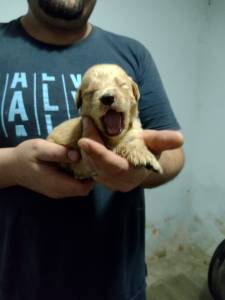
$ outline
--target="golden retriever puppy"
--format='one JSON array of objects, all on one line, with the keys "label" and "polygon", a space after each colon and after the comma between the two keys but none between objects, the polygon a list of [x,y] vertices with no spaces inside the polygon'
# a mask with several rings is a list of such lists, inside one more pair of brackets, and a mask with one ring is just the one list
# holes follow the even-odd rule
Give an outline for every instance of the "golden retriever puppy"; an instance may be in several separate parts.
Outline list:
[{"label": "golden retriever puppy", "polygon": [[[123,69],[116,65],[112,64],[99,64],[92,67],[85,73],[80,87],[78,91],[76,100],[77,106],[80,110],[81,116],[64,122],[53,129],[52,133],[48,136],[48,140],[58,144],[64,145],[69,148],[78,149],[77,142],[82,136],[82,116],[88,116],[93,120],[106,147],[121,156],[125,158],[135,167],[144,167],[162,174],[162,169],[159,163],[153,154],[147,148],[141,136],[142,130],[141,124],[138,115],[138,101],[140,97],[138,86],[126,73]],[[82,179],[91,177],[93,175],[82,159],[77,163],[71,163],[68,167],[76,178]]]}]

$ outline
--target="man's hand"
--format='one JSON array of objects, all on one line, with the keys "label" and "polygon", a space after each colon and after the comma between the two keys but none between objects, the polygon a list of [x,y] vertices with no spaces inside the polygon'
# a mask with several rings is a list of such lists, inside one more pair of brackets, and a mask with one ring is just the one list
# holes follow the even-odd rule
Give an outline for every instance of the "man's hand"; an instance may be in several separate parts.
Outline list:
[{"label": "man's hand", "polygon": [[61,170],[60,169],[57,164],[61,163],[76,162],[81,158],[78,153],[74,151],[70,151],[65,147],[40,139],[34,139],[32,140],[28,140],[20,144],[11,151],[11,161],[10,166],[13,170],[12,173],[14,184],[22,186],[43,194],[51,198],[60,198],[78,196],[84,196],[88,194],[92,188],[94,183],[92,180],[84,181],[80,181],[76,180]]},{"label": "man's hand", "polygon": [[162,131],[154,130],[144,130],[143,133],[143,138],[148,148],[158,157],[160,157],[160,156],[163,151],[177,149],[181,147],[183,145],[184,141],[183,136],[180,132],[171,130],[160,130]]},{"label": "man's hand", "polygon": [[[102,142],[97,130],[90,119],[85,118],[83,125],[83,138],[79,140],[78,144],[84,154],[84,158],[96,175],[95,180],[113,190],[127,192],[140,185],[148,179],[150,173],[153,173],[143,168],[135,168],[129,164],[127,160],[117,155],[105,147]],[[183,140],[182,136],[180,133],[173,131],[162,131],[148,130],[143,133],[143,137],[148,147],[151,151],[156,153],[157,157],[161,155],[162,151],[169,149],[174,149],[182,146]],[[156,176],[160,176],[162,175],[154,174]]]}]

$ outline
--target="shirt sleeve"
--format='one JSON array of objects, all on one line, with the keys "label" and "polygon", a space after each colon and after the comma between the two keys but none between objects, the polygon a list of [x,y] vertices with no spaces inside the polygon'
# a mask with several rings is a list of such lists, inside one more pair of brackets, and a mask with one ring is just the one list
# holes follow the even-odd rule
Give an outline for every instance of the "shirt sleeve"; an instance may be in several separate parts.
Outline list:
[{"label": "shirt sleeve", "polygon": [[140,63],[139,76],[139,80],[138,84],[140,90],[141,98],[139,102],[140,118],[144,129],[151,129],[162,130],[164,129],[179,130],[180,126],[171,107],[169,100],[162,83],[159,73],[152,57],[148,50],[144,47]]}]

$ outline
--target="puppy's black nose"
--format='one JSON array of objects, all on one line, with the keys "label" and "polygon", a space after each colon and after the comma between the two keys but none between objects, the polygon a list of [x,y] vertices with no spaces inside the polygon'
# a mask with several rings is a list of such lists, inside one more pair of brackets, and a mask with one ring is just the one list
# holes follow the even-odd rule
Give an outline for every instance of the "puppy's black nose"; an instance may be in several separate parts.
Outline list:
[{"label": "puppy's black nose", "polygon": [[115,98],[114,97],[112,94],[104,94],[104,95],[100,97],[100,101],[105,105],[108,105],[109,106],[113,104]]}]

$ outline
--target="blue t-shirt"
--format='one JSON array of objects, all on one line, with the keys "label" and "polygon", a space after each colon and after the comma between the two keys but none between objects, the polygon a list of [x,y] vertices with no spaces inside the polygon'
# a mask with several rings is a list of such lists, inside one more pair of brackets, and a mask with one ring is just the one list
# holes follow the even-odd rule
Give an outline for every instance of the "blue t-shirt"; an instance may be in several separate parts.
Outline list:
[{"label": "blue t-shirt", "polygon": [[[40,300],[50,299],[85,300],[89,299],[108,300],[145,300],[145,265],[144,244],[145,213],[143,189],[137,188],[128,193],[114,192],[97,184],[88,196],[65,199],[58,201],[50,199],[42,195],[21,187],[11,187],[0,190],[0,300]],[[55,46],[35,40],[26,33],[18,19],[0,26],[0,148],[15,146],[25,140],[33,138],[45,138],[53,127],[65,120],[77,116],[78,112],[74,103],[74,99],[84,73],[92,65],[102,63],[114,63],[120,65],[139,85],[141,96],[139,103],[140,118],[144,128],[178,130],[179,126],[172,111],[154,62],[145,47],[135,40],[108,32],[94,26],[92,31],[86,39],[69,46]]]}]

